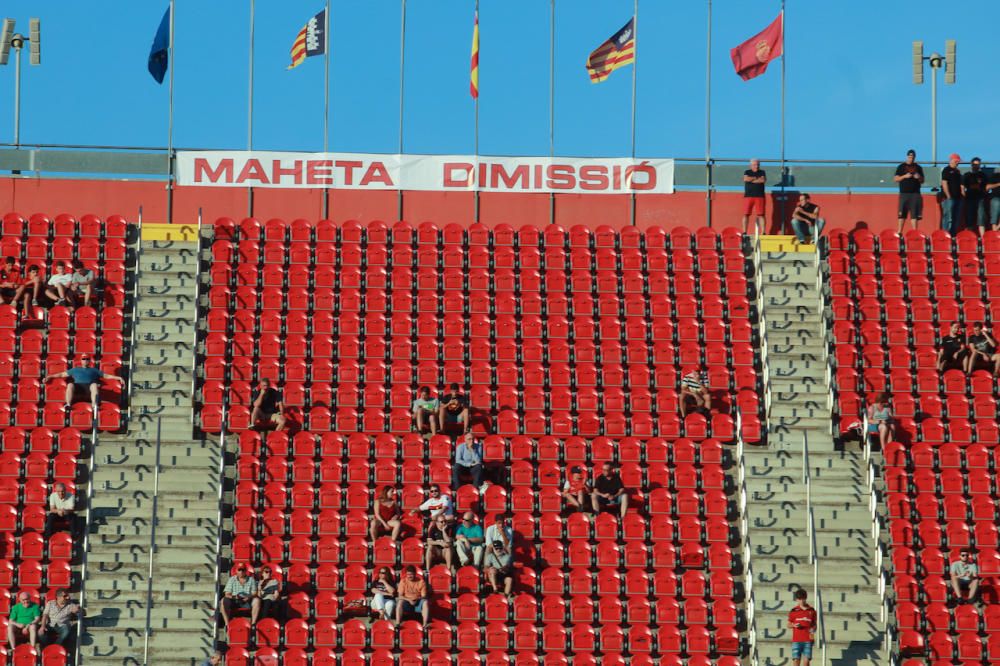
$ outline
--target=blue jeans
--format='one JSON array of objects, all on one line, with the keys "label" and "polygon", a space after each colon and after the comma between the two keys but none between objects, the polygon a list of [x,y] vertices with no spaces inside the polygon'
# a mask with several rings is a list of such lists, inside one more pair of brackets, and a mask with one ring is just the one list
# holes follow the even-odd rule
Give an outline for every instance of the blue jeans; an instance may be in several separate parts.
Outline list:
[{"label": "blue jeans", "polygon": [[[989,205],[990,209],[989,219],[991,226],[996,227],[1000,222],[1000,193],[997,193],[991,200]],[[994,190],[994,192],[1000,192],[999,190]]]},{"label": "blue jeans", "polygon": [[984,226],[986,221],[985,209],[981,198],[965,198],[965,222],[966,228],[975,230],[976,226]]},{"label": "blue jeans", "polygon": [[810,642],[792,642],[791,657],[793,659],[799,659],[803,657],[811,659],[812,657],[812,652],[813,644]]},{"label": "blue jeans", "polygon": [[961,199],[958,198],[944,199],[941,204],[942,208],[942,217],[941,228],[952,235],[958,234],[960,221]]},{"label": "blue jeans", "polygon": [[812,238],[813,234],[812,224],[798,219],[792,219],[791,224],[794,232],[799,242],[803,243],[818,242],[820,235],[825,224],[825,220],[821,218],[817,218],[815,225],[815,239]]}]

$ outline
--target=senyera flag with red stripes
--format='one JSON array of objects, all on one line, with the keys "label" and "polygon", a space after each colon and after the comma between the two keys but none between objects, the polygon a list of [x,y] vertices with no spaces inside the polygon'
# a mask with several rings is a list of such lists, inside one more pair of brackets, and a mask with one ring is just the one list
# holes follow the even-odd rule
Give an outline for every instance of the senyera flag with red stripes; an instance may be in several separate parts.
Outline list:
[{"label": "senyera flag with red stripes", "polygon": [[326,10],[323,9],[308,21],[297,35],[291,49],[291,63],[287,69],[295,68],[308,57],[325,54],[326,48]]},{"label": "senyera flag with red stripes", "polygon": [[590,54],[586,67],[591,79],[592,83],[603,82],[616,69],[633,63],[635,59],[635,18],[633,17],[627,24]]}]

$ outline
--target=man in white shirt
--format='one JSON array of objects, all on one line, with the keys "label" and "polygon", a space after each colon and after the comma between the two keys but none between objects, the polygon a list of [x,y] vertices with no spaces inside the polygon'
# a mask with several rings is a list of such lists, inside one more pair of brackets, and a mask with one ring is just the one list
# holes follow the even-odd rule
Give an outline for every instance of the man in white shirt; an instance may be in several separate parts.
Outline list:
[{"label": "man in white shirt", "polygon": [[93,271],[85,267],[82,261],[78,260],[73,260],[73,266],[72,279],[70,287],[71,292],[81,306],[85,306],[89,305],[95,276]]},{"label": "man in white shirt", "polygon": [[48,504],[48,509],[45,522],[45,533],[46,537],[50,537],[59,525],[69,522],[70,528],[75,509],[75,497],[67,492],[65,484],[61,483],[56,483],[53,488],[53,492],[49,495]]},{"label": "man in white shirt", "polygon": [[67,297],[73,281],[73,277],[72,273],[66,271],[66,264],[62,261],[57,261],[53,268],[53,272],[48,281],[48,288],[45,293],[47,297],[54,301],[56,305],[61,305],[66,306],[70,305],[69,301]]},{"label": "man in white shirt", "polygon": [[424,512],[428,512],[431,520],[435,519],[439,515],[444,515],[449,521],[454,519],[454,507],[450,495],[442,493],[438,484],[434,484],[429,487],[429,497],[421,504],[410,512],[414,515]]}]

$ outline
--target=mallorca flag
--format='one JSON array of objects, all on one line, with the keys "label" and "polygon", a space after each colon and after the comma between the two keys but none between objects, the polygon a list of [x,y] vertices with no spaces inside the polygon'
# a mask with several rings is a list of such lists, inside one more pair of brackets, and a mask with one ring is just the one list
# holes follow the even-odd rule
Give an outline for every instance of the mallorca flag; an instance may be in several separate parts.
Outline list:
[{"label": "mallorca flag", "polygon": [[309,56],[322,55],[326,52],[326,12],[325,8],[308,21],[298,34],[291,49],[291,57],[292,61],[288,69],[294,68],[300,64]]},{"label": "mallorca flag", "polygon": [[731,57],[737,73],[743,80],[748,80],[758,76],[765,72],[770,61],[783,55],[783,13],[762,31],[731,50]]},{"label": "mallorca flag", "polygon": [[606,80],[611,72],[620,67],[634,63],[635,57],[635,21],[634,16],[627,24],[590,54],[586,66],[592,82],[597,83]]},{"label": "mallorca flag", "polygon": [[473,99],[478,99],[479,91],[478,92],[479,76],[479,39],[478,16],[478,11],[476,11],[475,16],[471,55],[470,92]]}]

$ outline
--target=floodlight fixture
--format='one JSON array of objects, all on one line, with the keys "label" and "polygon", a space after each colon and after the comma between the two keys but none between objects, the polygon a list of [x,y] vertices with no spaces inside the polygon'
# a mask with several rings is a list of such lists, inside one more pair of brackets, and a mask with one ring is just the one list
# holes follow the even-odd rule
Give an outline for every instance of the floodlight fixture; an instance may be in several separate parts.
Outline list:
[{"label": "floodlight fixture", "polygon": [[944,83],[950,85],[956,83],[956,40],[946,40],[945,49],[945,55],[935,52],[925,56],[922,41],[913,41],[912,52],[913,84],[920,85],[924,80],[924,60],[928,63],[931,69],[931,145],[932,163],[937,164],[937,74],[938,70],[944,69]]},{"label": "floodlight fixture", "polygon": [[956,82],[956,40],[946,40],[945,57],[945,70],[944,83],[950,85]]},{"label": "floodlight fixture", "polygon": [[37,17],[29,20],[29,61],[31,65],[41,65],[40,48],[40,21]]},{"label": "floodlight fixture", "polygon": [[8,61],[12,38],[15,25],[15,19],[5,18],[0,29],[0,65],[6,65]]},{"label": "floodlight fixture", "polygon": [[913,41],[913,48],[912,60],[913,68],[913,83],[920,86],[924,81],[923,72],[923,63],[924,59],[923,52],[923,41]]}]

